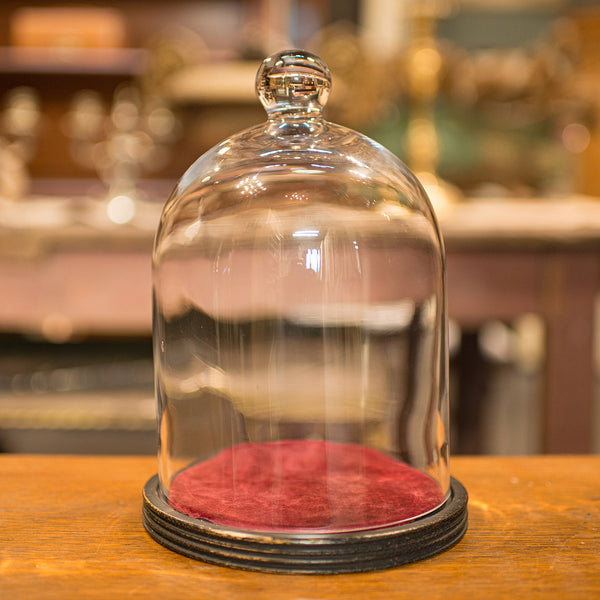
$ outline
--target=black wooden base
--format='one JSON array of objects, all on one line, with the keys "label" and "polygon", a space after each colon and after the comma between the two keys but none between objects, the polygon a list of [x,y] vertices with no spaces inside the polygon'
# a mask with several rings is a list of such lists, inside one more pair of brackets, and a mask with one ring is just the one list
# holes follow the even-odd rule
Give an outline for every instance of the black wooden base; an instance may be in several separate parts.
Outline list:
[{"label": "black wooden base", "polygon": [[393,567],[427,558],[445,550],[459,541],[467,530],[467,492],[459,481],[451,478],[451,493],[444,505],[434,512],[406,524],[382,528],[341,533],[306,533],[250,532],[218,525],[189,517],[172,509],[159,491],[159,478],[155,475],[145,484],[143,502],[143,523],[149,534],[162,545],[183,555],[210,563],[248,570],[276,573],[325,574],[360,572]]}]

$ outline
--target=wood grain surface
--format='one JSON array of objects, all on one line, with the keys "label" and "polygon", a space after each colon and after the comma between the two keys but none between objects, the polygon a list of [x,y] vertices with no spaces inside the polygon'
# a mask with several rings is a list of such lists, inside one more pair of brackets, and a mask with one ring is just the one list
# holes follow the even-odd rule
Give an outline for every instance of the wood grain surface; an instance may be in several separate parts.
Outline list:
[{"label": "wood grain surface", "polygon": [[286,599],[309,600],[351,598],[387,599],[394,598],[462,599],[481,598],[600,598],[600,456],[458,457],[452,460],[452,473],[469,491],[469,531],[457,546],[438,556],[400,568],[363,574],[326,576],[268,575],[207,565],[172,553],[156,544],[146,533],[141,522],[141,489],[148,478],[156,472],[156,460],[145,457],[80,457],[1,455],[0,462],[0,598],[137,598]]}]

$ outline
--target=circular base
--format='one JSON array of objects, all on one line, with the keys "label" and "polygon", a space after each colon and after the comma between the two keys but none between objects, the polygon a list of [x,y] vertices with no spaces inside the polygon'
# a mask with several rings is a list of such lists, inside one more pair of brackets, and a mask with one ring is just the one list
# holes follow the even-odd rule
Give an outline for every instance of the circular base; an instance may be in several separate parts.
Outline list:
[{"label": "circular base", "polygon": [[423,559],[442,552],[459,541],[467,530],[467,492],[458,480],[451,478],[450,496],[439,509],[423,517],[401,525],[344,533],[268,533],[250,532],[218,525],[182,514],[171,508],[160,492],[158,478],[155,474],[145,485],[143,501],[143,523],[151,537],[167,548],[189,557],[218,565],[250,570],[275,573],[328,574],[360,572],[393,567]]}]

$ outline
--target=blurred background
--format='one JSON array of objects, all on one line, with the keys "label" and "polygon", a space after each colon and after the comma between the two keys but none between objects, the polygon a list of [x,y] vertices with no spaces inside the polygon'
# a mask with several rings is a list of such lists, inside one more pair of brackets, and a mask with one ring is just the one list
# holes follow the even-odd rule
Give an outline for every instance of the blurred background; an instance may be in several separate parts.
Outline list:
[{"label": "blurred background", "polygon": [[254,76],[261,60],[273,52],[293,46],[311,50],[328,62],[334,80],[326,118],[368,134],[406,161],[427,188],[439,218],[447,248],[451,363],[452,453],[516,454],[548,452],[600,452],[600,340],[598,291],[600,255],[600,2],[575,0],[233,0],[82,2],[77,4],[4,0],[0,8],[0,452],[155,453],[156,443],[152,369],[150,253],[160,210],[178,177],[204,151],[231,134],[265,119],[254,92]]}]

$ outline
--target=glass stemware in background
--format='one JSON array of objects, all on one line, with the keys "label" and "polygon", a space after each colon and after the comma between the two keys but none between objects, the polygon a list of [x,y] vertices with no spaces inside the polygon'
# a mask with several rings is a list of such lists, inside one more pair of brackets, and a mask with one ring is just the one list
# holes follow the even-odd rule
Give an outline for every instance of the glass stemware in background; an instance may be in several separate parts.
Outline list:
[{"label": "glass stemware in background", "polygon": [[135,85],[123,85],[116,90],[111,107],[106,108],[99,93],[88,90],[81,91],[74,97],[65,121],[65,130],[70,139],[72,157],[84,167],[94,169],[106,187],[106,216],[112,223],[123,224],[133,220],[140,205],[146,198],[139,185],[140,178],[146,173],[159,170],[169,159],[169,146],[177,138],[178,122],[167,104],[157,97],[142,95]]},{"label": "glass stemware in background", "polygon": [[30,87],[20,87],[12,90],[6,96],[4,108],[1,115],[0,134],[0,199],[14,201],[25,197],[29,188],[30,181],[27,166],[35,154],[41,114],[38,94]]}]

